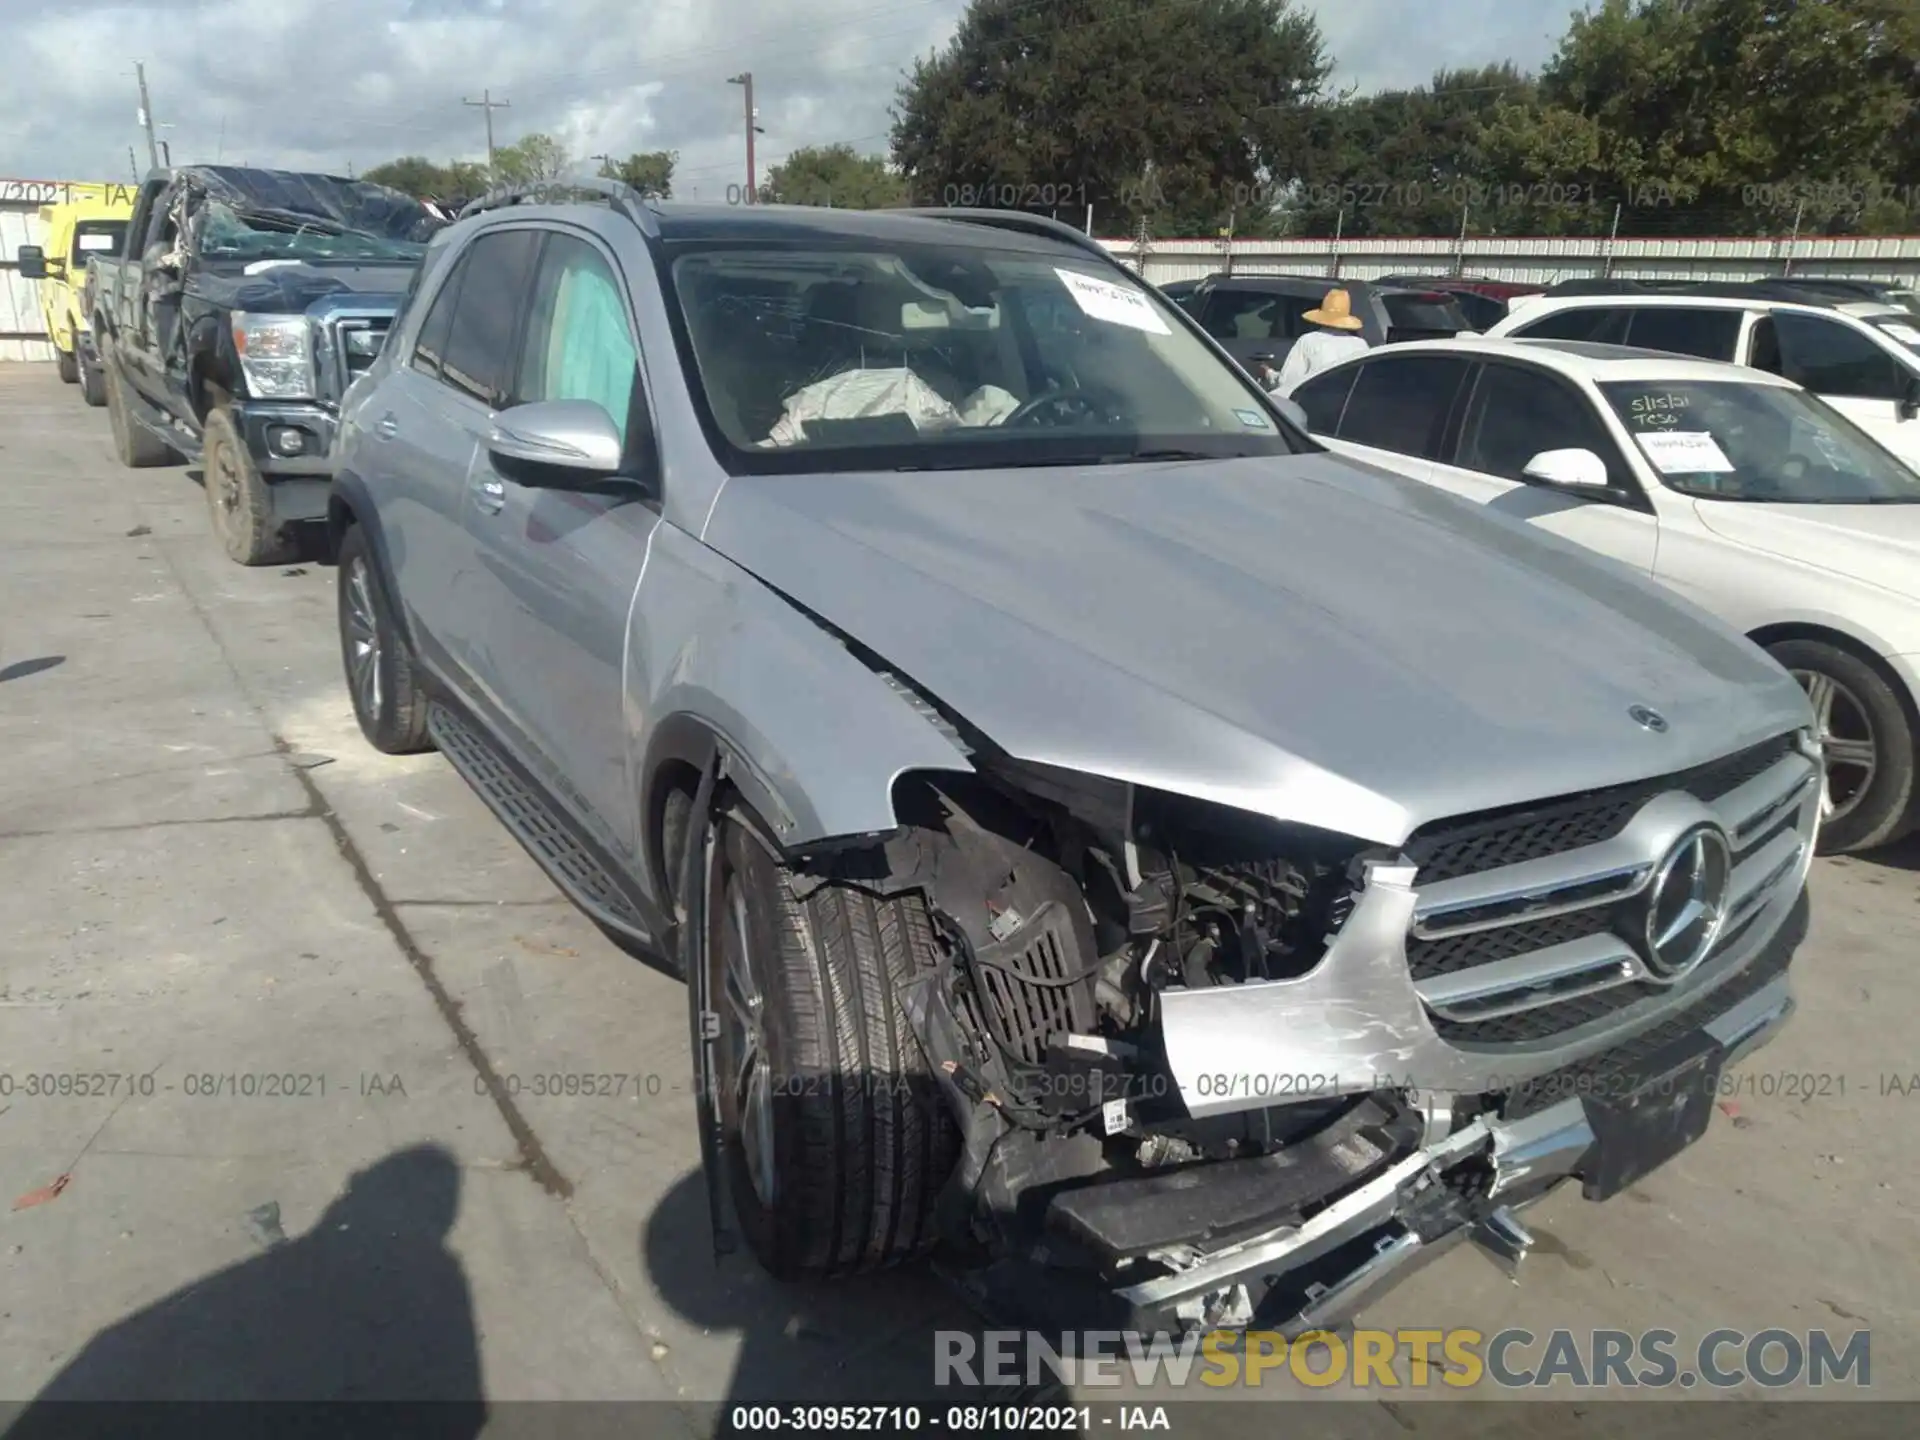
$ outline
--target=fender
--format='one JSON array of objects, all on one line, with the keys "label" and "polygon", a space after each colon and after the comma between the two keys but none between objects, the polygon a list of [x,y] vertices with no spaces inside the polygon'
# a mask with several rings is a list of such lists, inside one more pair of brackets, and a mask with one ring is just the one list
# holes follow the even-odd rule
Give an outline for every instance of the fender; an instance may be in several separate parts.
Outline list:
[{"label": "fender", "polygon": [[746,571],[664,521],[657,528],[631,613],[625,662],[627,718],[639,788],[641,869],[656,891],[666,872],[650,833],[675,771],[701,776],[718,754],[727,776],[777,847],[789,855],[898,828],[891,795],[896,778],[910,770],[973,771],[966,752],[837,639]]},{"label": "fender", "polygon": [[350,526],[357,525],[364,531],[372,559],[387,594],[394,601],[395,619],[414,655],[423,654],[413,617],[402,599],[395,583],[390,551],[381,521],[380,511],[363,480],[354,472],[343,467],[334,474],[327,506],[327,552],[330,557],[337,557],[341,541]]}]

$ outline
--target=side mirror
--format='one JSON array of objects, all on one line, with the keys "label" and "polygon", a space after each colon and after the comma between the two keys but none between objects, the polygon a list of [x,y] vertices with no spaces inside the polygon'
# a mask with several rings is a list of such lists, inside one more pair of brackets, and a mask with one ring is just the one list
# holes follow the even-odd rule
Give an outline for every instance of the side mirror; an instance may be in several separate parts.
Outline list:
[{"label": "side mirror", "polygon": [[21,245],[17,252],[19,272],[24,279],[33,280],[45,279],[47,275],[47,262],[42,247],[31,245]]},{"label": "side mirror", "polygon": [[596,402],[584,400],[540,401],[515,407],[498,415],[487,439],[489,452],[501,472],[525,484],[545,488],[581,488],[617,475],[622,467],[624,444],[610,414]]},{"label": "side mirror", "polygon": [[1910,374],[1904,397],[1898,402],[1897,415],[1900,420],[1912,420],[1920,417],[1920,374]]},{"label": "side mirror", "polygon": [[1272,397],[1274,403],[1287,420],[1303,433],[1310,432],[1311,426],[1308,414],[1297,402],[1286,396],[1276,394]]},{"label": "side mirror", "polygon": [[1606,491],[1609,484],[1607,468],[1601,457],[1589,450],[1576,448],[1538,452],[1524,467],[1522,474],[1529,481],[1551,487],[1582,491]]}]

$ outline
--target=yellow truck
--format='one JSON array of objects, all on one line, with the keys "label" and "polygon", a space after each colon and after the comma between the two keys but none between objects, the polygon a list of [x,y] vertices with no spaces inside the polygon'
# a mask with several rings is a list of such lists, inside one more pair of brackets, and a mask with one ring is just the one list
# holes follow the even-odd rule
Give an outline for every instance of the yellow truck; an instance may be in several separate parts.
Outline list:
[{"label": "yellow truck", "polygon": [[117,256],[122,251],[133,208],[133,191],[128,187],[100,187],[98,193],[42,207],[39,213],[44,225],[43,244],[21,247],[18,256],[22,277],[39,280],[39,299],[49,337],[55,348],[59,376],[66,383],[80,383],[86,403],[97,407],[106,404],[103,377],[89,322],[90,308],[85,292],[89,261],[94,255]]}]

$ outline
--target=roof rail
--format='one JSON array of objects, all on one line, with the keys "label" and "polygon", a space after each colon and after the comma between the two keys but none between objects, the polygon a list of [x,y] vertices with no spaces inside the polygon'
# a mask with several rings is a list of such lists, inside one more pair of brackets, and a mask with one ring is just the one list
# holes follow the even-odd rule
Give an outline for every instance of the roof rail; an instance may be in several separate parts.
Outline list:
[{"label": "roof rail", "polygon": [[1082,231],[1052,218],[1018,210],[987,208],[925,207],[906,206],[895,209],[895,213],[985,225],[1027,234],[1060,240],[1097,255],[1115,265],[1120,263],[1107,248]]},{"label": "roof rail", "polygon": [[647,196],[623,181],[604,177],[593,177],[585,179],[541,181],[491,190],[464,206],[455,217],[456,221],[485,212],[519,205],[572,204],[595,200],[604,201],[631,219],[648,235],[658,235],[658,223]]}]

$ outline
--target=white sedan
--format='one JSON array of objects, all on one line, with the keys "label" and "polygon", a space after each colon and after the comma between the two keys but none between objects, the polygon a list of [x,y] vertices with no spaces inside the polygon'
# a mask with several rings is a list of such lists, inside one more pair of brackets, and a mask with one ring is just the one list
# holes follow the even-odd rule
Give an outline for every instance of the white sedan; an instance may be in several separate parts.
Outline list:
[{"label": "white sedan", "polygon": [[1314,375],[1291,391],[1314,436],[1331,449],[1414,478],[1603,554],[1653,577],[1750,635],[1806,686],[1824,727],[1829,814],[1821,832],[1823,853],[1856,851],[1897,839],[1920,822],[1915,777],[1920,708],[1920,475],[1833,408],[1792,383],[1751,368],[1584,342],[1476,337],[1380,348]]}]

